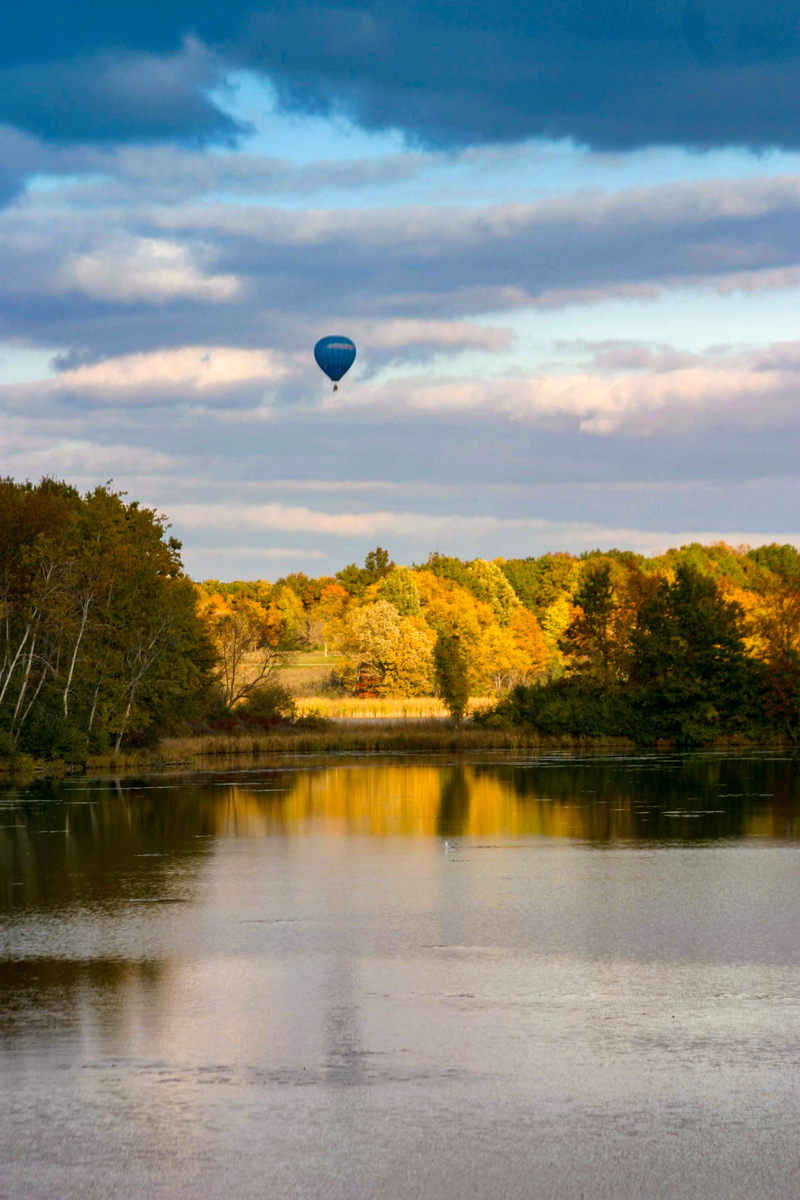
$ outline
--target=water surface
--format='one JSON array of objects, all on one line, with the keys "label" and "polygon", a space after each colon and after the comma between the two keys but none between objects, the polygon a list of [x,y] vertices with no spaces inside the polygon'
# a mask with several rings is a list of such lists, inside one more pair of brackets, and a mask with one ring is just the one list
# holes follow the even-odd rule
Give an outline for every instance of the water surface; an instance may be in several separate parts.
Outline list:
[{"label": "water surface", "polygon": [[783,754],[469,760],[349,758],[330,763],[103,781],[79,779],[0,794],[0,1195],[4,1197],[113,1197],[432,1198],[784,1197],[796,1191],[800,1047],[800,887],[798,765]]}]

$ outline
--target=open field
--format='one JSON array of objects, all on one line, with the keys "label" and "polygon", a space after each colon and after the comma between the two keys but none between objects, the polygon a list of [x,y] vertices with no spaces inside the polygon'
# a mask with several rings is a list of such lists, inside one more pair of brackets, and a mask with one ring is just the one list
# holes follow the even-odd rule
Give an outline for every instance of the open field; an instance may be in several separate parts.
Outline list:
[{"label": "open field", "polygon": [[288,652],[281,668],[276,674],[275,679],[289,689],[295,697],[302,698],[315,696],[328,685],[331,673],[341,660],[340,656],[332,652],[326,657],[322,651],[302,652]]}]

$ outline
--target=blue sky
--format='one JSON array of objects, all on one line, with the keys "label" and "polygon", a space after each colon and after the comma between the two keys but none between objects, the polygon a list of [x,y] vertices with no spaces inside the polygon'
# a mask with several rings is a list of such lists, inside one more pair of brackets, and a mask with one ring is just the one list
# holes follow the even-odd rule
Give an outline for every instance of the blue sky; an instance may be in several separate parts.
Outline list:
[{"label": "blue sky", "polygon": [[[129,14],[86,0],[69,9],[41,1],[0,17],[0,471],[21,478],[55,474],[83,487],[109,479],[170,515],[192,574],[273,578],[289,570],[332,572],[380,542],[400,561],[421,561],[433,549],[469,556],[521,555],[615,545],[651,551],[682,540],[800,541],[797,457],[800,427],[800,5],[759,9],[708,3],[515,5],[280,5],[262,13],[241,5],[144,4]],[[317,337],[340,332],[355,338],[359,359],[335,397],[312,359]]]}]

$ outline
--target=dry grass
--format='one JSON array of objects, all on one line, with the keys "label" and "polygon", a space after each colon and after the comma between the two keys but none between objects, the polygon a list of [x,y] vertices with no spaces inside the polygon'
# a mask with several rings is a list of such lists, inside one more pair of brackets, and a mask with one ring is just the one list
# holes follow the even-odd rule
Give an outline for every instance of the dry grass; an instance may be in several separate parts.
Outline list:
[{"label": "dry grass", "polygon": [[[368,699],[358,697],[346,696],[333,698],[319,697],[298,697],[297,710],[302,715],[311,711],[331,719],[364,720],[408,720],[415,721],[447,718],[449,712],[437,697],[388,698]],[[490,705],[493,701],[488,698],[474,698],[469,701],[468,713],[473,713]]]},{"label": "dry grass", "polygon": [[[443,753],[460,751],[577,749],[582,746],[596,748],[601,744],[596,741],[542,737],[528,729],[491,730],[457,727],[439,722],[409,722],[403,727],[376,722],[359,726],[340,726],[318,731],[287,729],[254,733],[215,734],[168,738],[161,743],[157,751],[141,751],[95,758],[86,763],[89,771],[110,770],[114,772],[172,767],[199,767],[211,759],[270,758],[271,762],[298,755],[313,756],[362,753],[373,754]],[[634,744],[621,739],[602,743],[605,748],[628,749]]]}]

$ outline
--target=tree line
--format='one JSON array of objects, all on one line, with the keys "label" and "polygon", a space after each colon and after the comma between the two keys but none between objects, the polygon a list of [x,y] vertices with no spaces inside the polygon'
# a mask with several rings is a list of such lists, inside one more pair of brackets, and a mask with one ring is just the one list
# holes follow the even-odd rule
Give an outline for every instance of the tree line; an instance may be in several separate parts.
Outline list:
[{"label": "tree line", "polygon": [[165,518],[105,485],[83,495],[67,484],[47,479],[37,484],[0,481],[0,752],[81,758],[222,717],[290,715],[292,699],[274,685],[288,653],[314,649],[331,658],[331,686],[364,696],[442,696],[455,717],[462,718],[470,696],[490,696],[494,703],[481,719],[493,724],[525,724],[552,734],[701,742],[716,736],[797,736],[800,725],[800,556],[793,546],[742,547],[689,545],[652,558],[622,551],[467,560],[432,552],[423,564],[396,565],[381,546],[333,575],[313,578],[299,572],[275,581],[193,582],[182,569],[180,543],[170,536]]},{"label": "tree line", "polygon": [[9,755],[21,750],[38,757],[60,757],[73,761],[107,750],[154,728],[167,731],[201,710],[208,701],[216,666],[215,650],[205,625],[198,615],[196,587],[182,571],[179,542],[167,535],[164,518],[104,486],[84,495],[66,484],[47,479],[36,485],[0,479],[0,752]]}]

